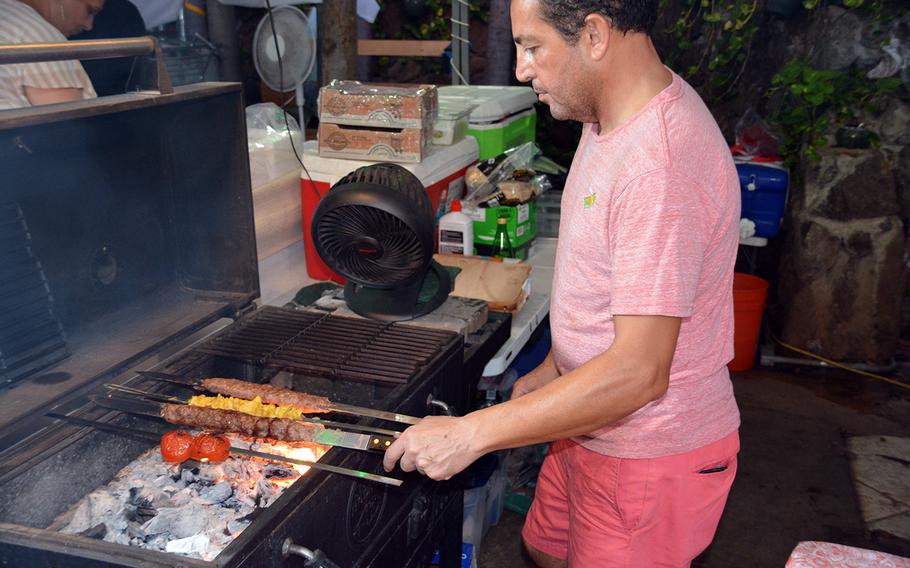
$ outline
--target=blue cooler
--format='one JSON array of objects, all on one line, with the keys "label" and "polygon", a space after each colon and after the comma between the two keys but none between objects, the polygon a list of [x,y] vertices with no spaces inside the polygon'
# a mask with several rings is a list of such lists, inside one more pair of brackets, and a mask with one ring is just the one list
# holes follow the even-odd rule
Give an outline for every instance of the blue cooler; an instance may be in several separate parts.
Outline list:
[{"label": "blue cooler", "polygon": [[741,217],[749,219],[756,224],[756,237],[772,238],[776,236],[779,231],[787,198],[789,179],[788,171],[780,167],[750,163],[738,163],[736,166],[740,180],[742,208]]}]

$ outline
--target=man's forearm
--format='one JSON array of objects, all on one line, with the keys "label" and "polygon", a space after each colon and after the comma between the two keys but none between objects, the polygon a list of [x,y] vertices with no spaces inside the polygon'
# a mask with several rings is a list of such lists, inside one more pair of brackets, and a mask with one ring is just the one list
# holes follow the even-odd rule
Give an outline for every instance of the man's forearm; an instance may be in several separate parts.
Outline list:
[{"label": "man's forearm", "polygon": [[476,434],[475,440],[481,453],[566,438],[588,433],[621,419],[664,394],[669,369],[658,364],[624,359],[622,355],[608,351],[571,372],[561,376],[534,391],[505,403],[478,411],[464,417]]},{"label": "man's forearm", "polygon": [[[434,479],[448,479],[487,452],[589,433],[626,416],[663,395],[668,387],[670,370],[681,320],[677,318],[660,316],[615,316],[615,338],[609,349],[576,369],[507,402],[460,417],[427,417],[404,431],[386,451],[384,466],[388,472],[399,459],[403,471],[419,470]],[[546,373],[557,368],[551,361],[535,370],[539,378],[549,378]]]}]

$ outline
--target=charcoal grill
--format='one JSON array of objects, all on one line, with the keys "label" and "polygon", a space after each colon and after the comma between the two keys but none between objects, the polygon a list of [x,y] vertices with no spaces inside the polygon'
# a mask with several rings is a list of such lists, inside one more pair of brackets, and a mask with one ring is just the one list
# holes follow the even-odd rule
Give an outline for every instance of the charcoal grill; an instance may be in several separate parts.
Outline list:
[{"label": "charcoal grill", "polygon": [[[462,494],[459,486],[397,471],[405,485],[395,488],[314,470],[293,482],[269,508],[258,508],[249,525],[214,559],[205,561],[49,530],[56,518],[154,445],[47,417],[49,411],[158,434],[170,428],[160,421],[111,411],[90,403],[89,396],[104,393],[104,383],[118,383],[166,394],[186,394],[180,387],[147,379],[138,371],[155,370],[190,378],[222,376],[278,385],[326,396],[338,402],[421,416],[432,412],[431,400],[442,400],[459,412],[466,411],[470,383],[509,334],[509,317],[492,314],[490,322],[465,342],[461,335],[417,327],[255,305],[259,287],[241,89],[238,84],[206,83],[173,89],[173,94],[134,94],[0,113],[0,289],[16,292],[0,298],[24,317],[0,319],[0,486],[0,564],[14,566],[303,566],[303,558],[285,555],[289,543],[320,551],[341,567],[424,567],[438,548],[444,567],[460,565]],[[383,474],[379,456],[334,447],[319,460],[323,463]],[[388,428],[380,420],[332,415],[332,419]]]}]

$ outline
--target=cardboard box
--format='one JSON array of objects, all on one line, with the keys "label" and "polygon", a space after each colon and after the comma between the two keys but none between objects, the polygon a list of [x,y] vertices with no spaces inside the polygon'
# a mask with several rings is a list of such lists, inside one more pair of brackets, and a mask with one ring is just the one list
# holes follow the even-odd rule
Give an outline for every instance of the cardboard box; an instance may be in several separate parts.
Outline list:
[{"label": "cardboard box", "polygon": [[323,157],[342,158],[346,159],[413,163],[422,161],[431,135],[431,130],[416,128],[392,129],[378,129],[321,122],[318,129],[319,155]]},{"label": "cardboard box", "polygon": [[392,128],[414,128],[418,129],[431,128],[438,111],[438,94],[435,85],[385,85],[335,80],[320,90],[319,101],[319,114],[321,123],[325,123]]},{"label": "cardboard box", "polygon": [[301,215],[301,197],[299,189],[300,170],[294,170],[269,182],[252,188],[257,251],[259,260],[265,259],[301,239],[302,226]]},{"label": "cardboard box", "polygon": [[532,267],[524,263],[506,263],[499,261],[449,254],[436,254],[433,259],[445,266],[459,267],[461,271],[456,278],[451,295],[486,300],[491,311],[517,311],[527,299],[527,283]]},{"label": "cardboard box", "polygon": [[518,251],[526,244],[530,243],[537,236],[537,205],[535,200],[516,206],[503,206],[487,208],[466,209],[462,210],[474,220],[474,241],[478,248],[478,253],[482,250],[481,246],[492,246],[494,238],[496,234],[498,218],[502,216],[508,217],[506,228],[512,246]]}]

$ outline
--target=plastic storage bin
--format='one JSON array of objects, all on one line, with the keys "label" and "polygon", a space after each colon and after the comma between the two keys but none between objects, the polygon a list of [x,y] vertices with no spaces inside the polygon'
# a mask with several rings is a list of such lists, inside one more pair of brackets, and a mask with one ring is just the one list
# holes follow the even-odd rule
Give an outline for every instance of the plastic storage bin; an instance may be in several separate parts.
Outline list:
[{"label": "plastic storage bin", "polygon": [[742,205],[741,217],[755,222],[755,237],[774,238],[779,232],[788,194],[789,176],[788,171],[784,168],[766,164],[740,163],[736,165],[740,182]]},{"label": "plastic storage bin", "polygon": [[559,226],[561,217],[561,209],[562,191],[549,190],[537,197],[537,235],[540,237],[558,237]]},{"label": "plastic storage bin", "polygon": [[452,145],[464,138],[468,131],[469,123],[469,117],[474,106],[460,102],[444,101],[439,104],[438,114],[433,127],[432,143],[438,145]]},{"label": "plastic storage bin", "polygon": [[[305,172],[301,171],[302,227],[308,276],[317,280],[331,280],[341,283],[345,280],[327,267],[317,253],[310,234],[312,216],[322,196],[343,176],[362,166],[370,165],[374,162],[321,157],[318,153],[316,141],[305,143],[302,159],[312,177],[312,185]],[[468,136],[453,146],[432,146],[429,155],[420,163],[401,165],[416,175],[426,187],[433,208],[437,213],[437,218],[447,211],[452,199],[462,198],[464,191],[464,173],[468,166],[477,161],[478,149],[476,140]]]},{"label": "plastic storage bin", "polygon": [[474,547],[475,554],[479,553],[483,538],[490,527],[497,524],[504,508],[506,492],[509,486],[507,474],[509,450],[495,453],[498,458],[498,465],[484,484],[464,491],[464,511],[462,531],[462,538],[464,543],[471,543]]},{"label": "plastic storage bin", "polygon": [[479,159],[483,160],[501,154],[507,149],[536,139],[536,113],[533,107],[538,98],[530,87],[514,86],[443,86],[438,89],[440,104],[451,104],[476,105],[469,117],[468,134],[476,138],[479,145]]}]

